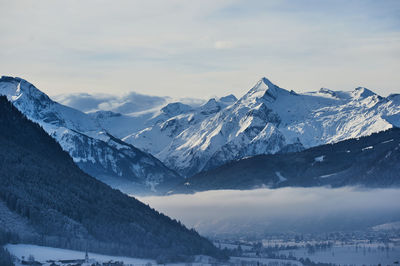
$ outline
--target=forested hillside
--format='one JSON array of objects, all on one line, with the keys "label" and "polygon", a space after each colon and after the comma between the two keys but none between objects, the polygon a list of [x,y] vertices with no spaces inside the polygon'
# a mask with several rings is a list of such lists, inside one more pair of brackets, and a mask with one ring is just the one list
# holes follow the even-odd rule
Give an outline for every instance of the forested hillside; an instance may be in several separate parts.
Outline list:
[{"label": "forested hillside", "polygon": [[154,210],[137,200],[111,188],[81,171],[74,163],[67,153],[38,125],[25,118],[5,97],[0,97],[0,200],[4,201],[9,209],[23,219],[27,219],[29,225],[33,227],[36,233],[24,238],[24,231],[16,232],[22,241],[45,245],[85,250],[116,255],[157,258],[162,261],[187,259],[190,255],[203,254],[221,257],[219,250],[193,230],[189,230],[180,223]]}]

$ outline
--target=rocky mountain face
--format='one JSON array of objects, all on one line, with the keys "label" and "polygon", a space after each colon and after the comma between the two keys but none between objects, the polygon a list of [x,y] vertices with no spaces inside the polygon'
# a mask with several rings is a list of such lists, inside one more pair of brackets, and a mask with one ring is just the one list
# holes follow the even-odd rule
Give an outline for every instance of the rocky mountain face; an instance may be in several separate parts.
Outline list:
[{"label": "rocky mountain face", "polygon": [[123,138],[123,140],[136,146],[154,155],[171,168],[185,176],[190,176],[199,172],[219,166],[230,161],[261,154],[272,154],[299,151],[307,148],[357,137],[365,136],[394,127],[400,127],[400,95],[391,95],[385,98],[380,96],[365,88],[357,88],[353,91],[348,92],[323,89],[315,92],[299,93],[282,89],[265,78],[263,78],[239,100],[232,96],[216,99],[212,99],[202,106],[195,108],[191,108],[179,103],[171,104],[162,109],[160,114],[152,118],[150,125]]},{"label": "rocky mountain face", "polygon": [[228,163],[214,169],[199,173],[186,179],[170,193],[191,193],[200,191],[222,189],[239,189],[243,190],[266,187],[273,188],[293,186],[298,187],[329,186],[334,187],[351,186],[374,187],[400,187],[400,128],[393,128],[388,130],[363,137],[342,141],[337,143],[318,146],[298,152],[260,155]]},{"label": "rocky mountain face", "polygon": [[40,124],[47,133],[57,140],[64,150],[68,152],[78,166],[87,173],[112,186],[128,193],[150,193],[163,192],[182,179],[180,175],[166,167],[163,163],[151,155],[138,149],[130,144],[126,143],[110,134],[92,116],[77,110],[60,104],[52,100],[45,94],[28,82],[20,78],[2,77],[0,81],[0,95],[4,95],[25,115],[31,120]]}]

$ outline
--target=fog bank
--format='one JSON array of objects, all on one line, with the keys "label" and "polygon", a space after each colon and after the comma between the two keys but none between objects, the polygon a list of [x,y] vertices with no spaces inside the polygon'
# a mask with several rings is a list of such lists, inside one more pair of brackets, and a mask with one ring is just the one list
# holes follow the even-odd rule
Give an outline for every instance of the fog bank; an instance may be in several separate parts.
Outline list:
[{"label": "fog bank", "polygon": [[328,188],[297,188],[289,187],[280,189],[232,190],[221,190],[201,192],[188,195],[181,194],[177,195],[163,196],[140,197],[139,199],[159,211],[182,222],[190,228],[194,228],[203,234],[211,236],[218,235],[233,235],[238,236],[253,235],[265,233],[288,232],[318,232],[356,230],[361,230],[376,225],[400,220],[400,189],[368,189],[347,187],[334,189]]}]

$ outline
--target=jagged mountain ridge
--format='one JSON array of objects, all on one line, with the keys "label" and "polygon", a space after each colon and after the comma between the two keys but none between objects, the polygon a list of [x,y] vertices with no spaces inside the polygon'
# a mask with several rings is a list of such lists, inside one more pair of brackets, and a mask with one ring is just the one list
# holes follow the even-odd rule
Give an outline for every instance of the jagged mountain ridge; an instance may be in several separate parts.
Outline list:
[{"label": "jagged mountain ridge", "polygon": [[151,125],[137,132],[122,138],[125,142],[135,145],[141,149],[157,156],[169,145],[171,144],[180,133],[194,125],[201,123],[210,117],[211,117],[237,100],[233,95],[226,98],[217,99],[213,98],[206,102],[205,104],[198,107],[194,107],[178,102],[168,104],[159,111],[161,112],[146,123]]},{"label": "jagged mountain ridge", "polygon": [[1,218],[0,229],[18,235],[16,242],[40,244],[40,245],[91,251],[114,255],[155,258],[165,262],[171,260],[185,260],[194,255],[203,254],[220,257],[225,257],[212,243],[193,230],[188,229],[180,223],[158,212],[134,198],[120,192],[88,175],[78,168],[66,151],[37,124],[28,119],[3,96],[0,96],[0,210],[12,219],[11,223]]},{"label": "jagged mountain ridge", "polygon": [[329,186],[334,187],[351,186],[374,187],[400,187],[400,128],[393,128],[372,135],[315,147],[298,152],[260,155],[228,163],[208,171],[201,172],[185,180],[169,193],[191,193],[208,190],[225,189],[239,189],[243,190],[266,187],[275,188],[292,186],[297,187]]},{"label": "jagged mountain ridge", "polygon": [[[170,103],[158,110],[149,110],[133,114],[123,114],[110,111],[101,111],[85,114],[92,119],[86,126],[84,134],[108,143],[110,139],[105,131],[140,149],[155,156],[170,168],[185,176],[189,176],[221,165],[230,161],[261,154],[269,154],[298,151],[311,147],[367,135],[400,125],[400,95],[382,97],[365,88],[358,88],[348,92],[331,90],[323,88],[316,92],[298,93],[278,87],[266,78],[263,78],[240,99],[232,95],[220,98],[212,99],[202,105],[189,105],[182,102]],[[94,122],[94,131],[89,127]],[[80,126],[79,120],[73,124]]]},{"label": "jagged mountain ridge", "polygon": [[186,176],[190,176],[201,171],[214,168],[230,161],[261,154],[271,154],[282,152],[300,151],[306,148],[332,143],[351,138],[364,136],[400,125],[400,95],[394,95],[384,98],[365,88],[357,88],[353,91],[347,92],[322,89],[316,92],[298,93],[280,88],[264,77],[241,98],[223,106],[220,101],[212,100],[198,109],[182,110],[173,116],[156,121],[154,125],[147,127],[124,138],[125,141],[151,153],[162,161],[169,167]]},{"label": "jagged mountain ridge", "polygon": [[147,193],[167,190],[171,185],[181,181],[180,175],[164,166],[158,159],[114,137],[101,127],[93,117],[77,110],[60,104],[51,100],[48,96],[23,79],[3,76],[0,80],[0,94],[5,96],[23,113],[30,119],[40,124],[46,131],[50,135],[58,141],[65,151],[69,153],[77,165],[86,172],[106,183],[127,193]]}]

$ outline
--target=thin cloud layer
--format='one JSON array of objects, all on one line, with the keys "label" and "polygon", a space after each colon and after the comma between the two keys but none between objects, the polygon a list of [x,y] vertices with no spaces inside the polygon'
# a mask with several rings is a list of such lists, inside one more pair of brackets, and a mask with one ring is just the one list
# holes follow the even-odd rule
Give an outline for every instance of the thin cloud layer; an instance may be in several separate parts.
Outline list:
[{"label": "thin cloud layer", "polygon": [[195,228],[205,235],[223,235],[238,236],[259,235],[264,233],[289,232],[323,232],[353,230],[362,230],[377,225],[400,220],[400,207],[398,200],[400,193],[400,189],[366,189],[345,187],[336,189],[324,188],[291,188],[247,190],[243,191],[233,190],[223,190],[202,192],[190,195],[181,194],[162,197],[144,197],[139,199],[154,208],[172,217],[182,221],[186,226]]},{"label": "thin cloud layer", "polygon": [[74,108],[87,113],[99,111],[111,111],[127,115],[132,114],[134,115],[141,112],[146,112],[159,111],[159,109],[171,102],[179,102],[196,107],[205,103],[205,100],[196,98],[176,98],[155,96],[136,93],[136,91],[121,95],[101,94],[75,93],[69,94],[63,94],[52,96],[54,100],[60,103]]},{"label": "thin cloud layer", "polygon": [[65,105],[75,108],[84,112],[90,112],[102,110],[107,111],[113,111],[118,113],[127,114],[148,110],[157,107],[159,107],[166,104],[168,99],[167,97],[152,96],[131,92],[122,96],[118,96],[109,94],[89,94],[85,93],[67,94],[59,95],[52,98]]}]

